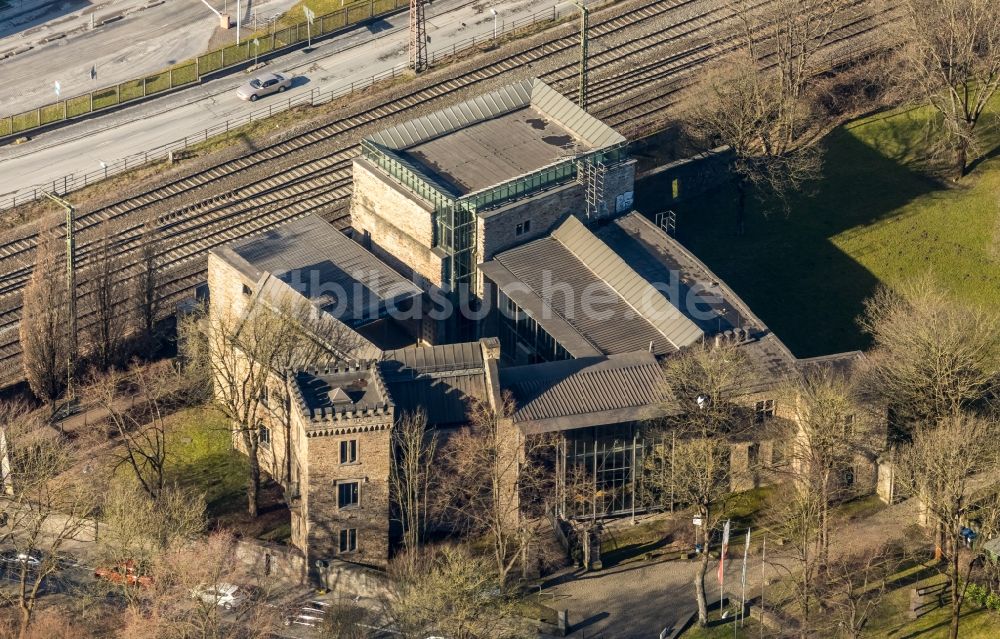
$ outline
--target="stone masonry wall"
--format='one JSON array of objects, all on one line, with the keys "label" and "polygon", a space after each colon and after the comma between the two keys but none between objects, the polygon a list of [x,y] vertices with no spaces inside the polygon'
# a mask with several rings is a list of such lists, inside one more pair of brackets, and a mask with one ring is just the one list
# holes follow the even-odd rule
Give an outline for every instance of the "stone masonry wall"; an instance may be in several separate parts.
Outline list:
[{"label": "stone masonry wall", "polygon": [[[479,214],[477,256],[482,262],[491,259],[496,253],[547,235],[562,221],[570,215],[583,215],[585,206],[583,186],[579,183],[574,182],[522,199],[511,202],[497,208],[484,211]],[[516,226],[528,220],[531,224],[530,231],[520,236],[516,235]]]},{"label": "stone masonry wall", "polygon": [[241,540],[236,541],[236,558],[250,570],[252,574],[277,580],[286,584],[301,585],[305,584],[307,573],[304,556],[299,550],[255,540]]},{"label": "stone masonry wall", "polygon": [[376,255],[405,275],[410,276],[415,273],[427,281],[417,283],[426,289],[426,283],[441,286],[441,258],[432,251],[434,232],[433,206],[414,196],[370,163],[362,159],[355,159],[353,166],[354,191],[351,201],[351,216],[352,226],[365,237],[366,246]]},{"label": "stone masonry wall", "polygon": [[[374,423],[358,429],[364,431],[347,434],[313,436],[308,439],[308,485],[305,504],[308,515],[308,555],[311,566],[316,559],[341,559],[348,562],[382,567],[387,564],[389,545],[389,473],[392,417],[390,415],[380,423]],[[338,482],[357,481],[359,485],[359,505],[342,509],[338,507]],[[357,551],[341,555],[339,551],[339,534],[341,529],[357,529]],[[340,442],[357,439],[357,463],[340,464]]]},{"label": "stone masonry wall", "polygon": [[605,213],[601,218],[614,218],[631,210],[634,197],[635,168],[636,160],[630,160],[608,168],[606,174],[604,187]]}]

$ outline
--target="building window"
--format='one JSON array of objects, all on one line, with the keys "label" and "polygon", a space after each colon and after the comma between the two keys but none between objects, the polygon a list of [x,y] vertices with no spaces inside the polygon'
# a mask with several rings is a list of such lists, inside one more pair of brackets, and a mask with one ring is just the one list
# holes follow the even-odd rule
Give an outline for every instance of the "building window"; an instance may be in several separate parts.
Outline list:
[{"label": "building window", "polygon": [[357,529],[342,529],[339,533],[339,553],[345,553],[357,551]]},{"label": "building window", "polygon": [[242,291],[243,295],[248,296],[248,297],[252,295],[252,291],[250,287],[248,285],[244,284],[242,286]]},{"label": "building window", "polygon": [[271,434],[269,429],[265,426],[261,424],[258,428],[258,436],[259,446],[266,449],[269,449],[271,444]]},{"label": "building window", "polygon": [[357,462],[357,440],[345,440],[340,442],[340,464],[351,464]]},{"label": "building window", "polygon": [[856,416],[853,414],[849,414],[845,416],[844,423],[844,433],[845,437],[849,438],[853,436],[856,419]]},{"label": "building window", "polygon": [[527,220],[523,222],[516,225],[516,236],[520,236],[524,234],[529,233],[531,228],[530,221],[531,220]]},{"label": "building window", "polygon": [[772,444],[772,466],[779,466],[784,464],[786,460],[785,451],[785,442],[776,440]]},{"label": "building window", "polygon": [[269,388],[265,385],[262,389],[260,395],[260,404],[268,408],[269,404]]},{"label": "building window", "polygon": [[359,483],[355,481],[353,482],[343,482],[337,484],[338,496],[338,508],[347,508],[357,506],[359,502]]},{"label": "building window", "polygon": [[846,488],[852,488],[855,483],[855,473],[854,468],[848,468],[843,471],[842,478],[843,486]]},{"label": "building window", "polygon": [[775,415],[775,400],[770,399],[755,402],[755,422],[759,424],[764,422],[774,417]]}]

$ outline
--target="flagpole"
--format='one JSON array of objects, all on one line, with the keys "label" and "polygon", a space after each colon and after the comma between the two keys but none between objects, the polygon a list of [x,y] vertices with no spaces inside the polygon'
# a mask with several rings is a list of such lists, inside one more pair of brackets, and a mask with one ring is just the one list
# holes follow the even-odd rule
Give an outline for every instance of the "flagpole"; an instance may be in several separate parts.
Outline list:
[{"label": "flagpole", "polygon": [[730,520],[727,520],[724,527],[720,559],[718,579],[720,584],[720,619],[723,607],[724,592],[725,560],[728,547],[730,528]]},{"label": "flagpole", "polygon": [[765,569],[766,543],[766,534],[765,534],[762,541],[762,558],[761,569],[762,579],[761,600],[760,604],[761,612],[760,635],[761,639],[763,639],[763,632],[764,596],[766,581],[764,573]]},{"label": "flagpole", "polygon": [[743,547],[743,570],[740,576],[740,626],[741,628],[746,617],[747,601],[747,560],[750,556],[750,529],[747,527],[747,538],[746,543]]}]

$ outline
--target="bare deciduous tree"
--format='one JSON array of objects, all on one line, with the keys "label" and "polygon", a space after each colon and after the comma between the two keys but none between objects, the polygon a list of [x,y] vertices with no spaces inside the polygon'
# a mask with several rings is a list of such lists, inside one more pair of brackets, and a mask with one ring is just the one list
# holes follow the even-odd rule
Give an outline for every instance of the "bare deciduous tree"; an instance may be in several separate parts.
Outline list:
[{"label": "bare deciduous tree", "polygon": [[883,288],[865,303],[865,313],[860,322],[863,329],[874,338],[874,347],[866,361],[865,383],[869,391],[879,396],[896,414],[898,426],[921,421],[934,421],[946,416],[959,414],[963,409],[989,395],[1000,383],[1000,342],[995,338],[1000,332],[1000,317],[994,312],[961,302],[946,293],[932,277],[928,275],[904,283],[895,290]]},{"label": "bare deciduous tree", "polygon": [[525,560],[534,535],[531,514],[523,507],[521,496],[528,493],[538,494],[547,477],[535,460],[543,448],[550,448],[550,441],[542,438],[526,438],[512,422],[510,418],[514,411],[513,399],[507,394],[496,409],[483,401],[473,402],[469,427],[452,437],[442,455],[449,465],[452,476],[445,482],[452,493],[445,498],[458,519],[471,532],[485,535],[489,541],[500,583],[506,585],[509,575],[519,560]]},{"label": "bare deciduous tree", "polygon": [[165,412],[178,395],[183,395],[184,381],[168,361],[144,366],[137,365],[128,371],[112,370],[95,381],[86,392],[108,415],[107,419],[117,434],[116,445],[109,453],[113,459],[112,473],[123,467],[130,469],[133,477],[151,498],[156,499],[164,487],[164,472],[168,455]]},{"label": "bare deciduous tree", "polygon": [[[274,636],[279,624],[275,608],[266,604],[266,597],[272,588],[270,583],[242,565],[236,555],[236,541],[230,533],[218,532],[206,537],[189,540],[177,539],[153,558],[150,573],[152,586],[138,591],[129,611],[121,636],[127,639],[263,639]],[[227,610],[219,592],[213,587],[236,583],[240,588],[243,601]]]},{"label": "bare deciduous tree", "polygon": [[827,563],[822,574],[822,595],[830,626],[835,627],[839,635],[852,639],[861,639],[869,622],[873,617],[888,593],[887,579],[900,568],[900,559],[891,546],[882,545],[863,553],[838,557]]},{"label": "bare deciduous tree", "polygon": [[416,551],[423,542],[434,508],[431,502],[437,478],[435,458],[438,442],[437,433],[427,433],[426,413],[421,410],[416,413],[406,415],[394,426],[392,434],[394,462],[390,468],[390,484],[397,516],[403,529],[404,546],[410,556],[416,556]]},{"label": "bare deciduous tree", "polygon": [[390,569],[391,591],[384,601],[387,615],[406,637],[421,638],[431,635],[441,635],[456,639],[512,639],[527,636],[528,632],[516,611],[515,600],[505,592],[495,570],[490,568],[491,560],[476,556],[463,546],[446,546],[433,552],[423,552],[418,559],[406,559],[394,563]]},{"label": "bare deciduous tree", "polygon": [[973,513],[982,518],[984,510],[997,510],[996,500],[977,500],[976,488],[994,483],[1000,474],[1000,460],[992,446],[983,443],[995,441],[1000,431],[996,422],[978,416],[958,414],[920,425],[914,430],[911,443],[900,450],[900,473],[920,502],[936,547],[936,556],[943,558],[943,569],[952,592],[950,638],[957,639],[965,591],[975,555],[963,554],[960,530],[970,520]]},{"label": "bare deciduous tree", "polygon": [[368,639],[372,633],[370,629],[375,621],[373,611],[361,606],[350,600],[336,602],[330,606],[318,630],[318,636],[322,639]]},{"label": "bare deciduous tree", "polygon": [[819,508],[818,535],[818,558],[820,567],[827,562],[830,544],[830,507],[838,501],[850,496],[851,487],[844,485],[841,480],[842,473],[851,468],[856,455],[868,452],[875,417],[857,402],[853,385],[847,377],[829,372],[814,372],[807,375],[789,391],[795,410],[795,422],[786,426],[787,432],[783,433],[790,464],[787,471],[796,488],[815,497]]},{"label": "bare deciduous tree", "polygon": [[7,619],[0,617],[0,637],[7,639],[15,637],[22,639],[95,639],[100,636],[93,628],[87,627],[72,612],[52,607],[38,610],[33,617],[32,623],[28,631],[23,635],[19,634],[19,621],[15,619]]},{"label": "bare deciduous tree", "polygon": [[[166,486],[154,500],[130,477],[113,479],[107,488],[101,505],[102,519],[99,549],[101,557],[111,566],[131,562],[140,573],[148,573],[161,555],[168,549],[189,540],[205,529],[205,496],[174,486]],[[138,588],[126,583],[122,585],[122,590],[130,599],[139,596]]]},{"label": "bare deciduous tree", "polygon": [[35,265],[31,277],[23,290],[22,314],[19,329],[24,373],[33,393],[55,410],[55,402],[66,387],[70,352],[68,301],[64,265],[57,247],[59,239],[53,229],[40,234],[35,257]]},{"label": "bare deciduous tree", "polygon": [[822,160],[818,142],[831,124],[822,119],[809,84],[828,62],[820,54],[835,28],[848,19],[855,3],[842,0],[777,0],[761,8],[749,2],[738,3],[735,9],[741,28],[742,43],[735,51],[706,72],[691,94],[687,122],[693,138],[707,149],[725,145],[729,148],[732,180],[737,193],[737,231],[743,233],[747,194],[754,189],[761,195],[772,195],[787,204],[787,196],[820,175]]},{"label": "bare deciduous tree", "polygon": [[85,294],[80,299],[86,301],[84,308],[89,319],[85,323],[90,357],[97,369],[106,370],[121,363],[124,353],[124,344],[127,330],[130,324],[128,317],[131,307],[127,300],[128,292],[123,279],[125,264],[124,258],[115,242],[111,227],[106,221],[100,230],[101,235],[96,244],[90,266],[85,273]]},{"label": "bare deciduous tree", "polygon": [[804,639],[813,636],[817,629],[814,624],[817,611],[819,562],[820,552],[820,526],[822,510],[821,496],[814,486],[807,487],[773,496],[766,507],[766,529],[769,535],[783,540],[780,561],[772,557],[771,566],[784,573],[790,584],[795,607],[793,613],[799,622],[799,635]]},{"label": "bare deciduous tree", "polygon": [[3,506],[6,522],[2,529],[4,543],[13,546],[18,556],[26,558],[17,562],[14,594],[4,594],[18,609],[20,617],[18,636],[22,639],[28,636],[38,598],[45,582],[60,573],[62,554],[67,543],[82,533],[90,534],[90,524],[86,517],[91,513],[94,503],[94,494],[68,472],[81,458],[81,452],[70,442],[66,441],[22,406],[0,409],[4,416],[3,484],[8,491]]},{"label": "bare deciduous tree", "polygon": [[[248,511],[251,517],[257,517],[261,479],[260,452],[261,412],[268,402],[287,403],[288,374],[293,367],[307,367],[320,359],[335,357],[349,359],[358,347],[359,339],[355,333],[329,315],[318,310],[305,299],[289,289],[282,299],[268,300],[254,298],[245,314],[239,316],[230,309],[213,306],[208,313],[196,312],[182,319],[179,329],[185,358],[190,369],[207,376],[214,389],[215,404],[230,421],[237,439],[249,461],[248,494]],[[285,442],[289,441],[290,422],[286,421]]]},{"label": "bare deciduous tree", "polygon": [[978,143],[977,128],[990,102],[1000,89],[1000,14],[994,0],[902,0],[903,18],[895,23],[898,38],[902,41],[901,57],[910,74],[906,81],[920,92],[921,99],[927,100],[941,116],[943,126],[954,160],[954,173],[957,180],[967,173],[970,151],[975,152]]},{"label": "bare deciduous tree", "polygon": [[151,356],[159,346],[160,338],[156,325],[161,309],[160,288],[160,246],[156,215],[152,215],[146,220],[138,254],[138,269],[134,283],[135,318],[141,343],[140,348],[143,353]]},{"label": "bare deciduous tree", "polygon": [[671,465],[670,472],[655,473],[654,477],[669,478],[670,485],[658,487],[662,494],[672,494],[678,503],[693,506],[702,522],[695,535],[703,550],[695,580],[696,599],[700,625],[707,625],[707,604],[705,592],[705,576],[708,570],[708,552],[712,534],[719,523],[721,511],[718,507],[731,494],[734,476],[730,465],[730,440],[750,427],[746,410],[734,403],[734,397],[755,378],[752,365],[737,346],[694,346],[677,357],[668,359],[664,371],[669,394],[680,406],[680,414],[666,420],[661,440],[675,435],[676,443],[668,461]]}]

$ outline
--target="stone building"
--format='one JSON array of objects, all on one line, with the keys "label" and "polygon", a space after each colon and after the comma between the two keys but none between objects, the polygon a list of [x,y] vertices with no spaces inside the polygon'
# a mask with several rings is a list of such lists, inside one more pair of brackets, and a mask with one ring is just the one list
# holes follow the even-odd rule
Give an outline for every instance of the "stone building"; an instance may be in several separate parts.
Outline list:
[{"label": "stone building", "polygon": [[[342,325],[349,340],[331,345],[322,362],[274,371],[261,421],[263,467],[283,486],[292,516],[292,541],[321,578],[339,564],[385,567],[398,532],[394,527],[390,485],[393,427],[411,413],[425,412],[429,428],[446,433],[467,426],[473,401],[497,407],[510,397],[515,410],[503,420],[514,455],[524,439],[542,435],[559,441],[552,467],[557,474],[556,509],[565,517],[614,517],[642,511],[652,505],[642,479],[643,461],[654,442],[648,424],[688,410],[668,396],[662,370],[663,361],[695,346],[738,348],[756,368],[753,378],[735,396],[753,427],[741,438],[729,442],[734,492],[776,481],[772,470],[788,463],[782,442],[775,440],[770,422],[796,420],[796,399],[778,393],[786,384],[815,369],[849,369],[860,353],[799,361],[727,285],[662,229],[631,209],[634,171],[622,137],[538,80],[527,80],[369,136],[354,164],[353,241],[313,215],[211,252],[208,262],[212,311],[243,315],[255,305],[294,294]],[[463,285],[489,313],[465,328],[426,315],[435,294],[460,291]],[[870,493],[876,483],[877,457],[861,455],[841,478]],[[566,496],[581,477],[590,496],[582,502]]]},{"label": "stone building", "polygon": [[576,215],[592,221],[628,211],[633,200],[634,162],[626,157],[626,139],[539,80],[529,79],[374,134],[362,140],[362,155],[354,162],[354,194],[351,207],[352,224],[375,254],[425,286],[455,291],[463,284],[478,293],[482,288],[476,264],[507,248],[544,235],[567,216]]},{"label": "stone building", "polygon": [[367,362],[345,367],[334,362],[330,365],[295,372],[291,398],[293,467],[289,506],[292,511],[292,542],[307,554],[311,564],[339,558],[355,563],[384,566],[389,554],[389,475],[391,432],[395,417],[395,408],[376,362]]},{"label": "stone building", "polygon": [[[584,467],[595,496],[590,506],[591,516],[612,516],[644,510],[641,475],[643,455],[655,442],[650,437],[649,422],[685,410],[665,399],[661,361],[695,345],[736,347],[753,367],[753,375],[733,397],[746,413],[747,433],[729,443],[734,492],[778,481],[780,468],[790,461],[787,443],[774,437],[775,425],[796,423],[796,398],[787,396],[786,387],[806,372],[821,369],[848,369],[861,354],[851,353],[799,361],[778,338],[724,282],[666,232],[635,211],[589,228],[577,218],[569,217],[547,235],[499,253],[479,267],[484,279],[484,297],[493,308],[483,332],[499,336],[502,357],[501,386],[511,390],[519,408],[513,419],[527,433],[559,433],[561,472],[565,480]],[[878,460],[874,454],[859,454],[851,465],[842,470],[841,479],[861,494],[875,490]]]}]

